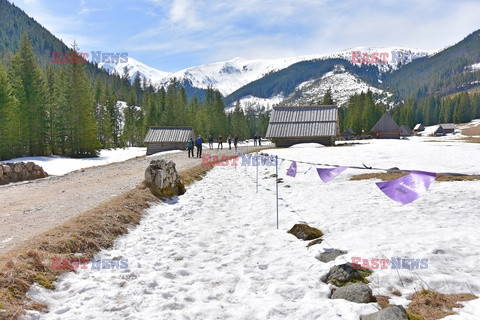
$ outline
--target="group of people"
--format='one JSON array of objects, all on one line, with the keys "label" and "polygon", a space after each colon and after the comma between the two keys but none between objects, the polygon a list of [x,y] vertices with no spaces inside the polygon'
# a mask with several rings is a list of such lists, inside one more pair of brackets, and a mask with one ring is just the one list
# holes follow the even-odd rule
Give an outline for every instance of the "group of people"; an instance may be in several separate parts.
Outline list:
[{"label": "group of people", "polygon": [[[228,134],[226,141],[227,141],[229,148],[230,151],[232,149],[231,145],[233,141],[235,151],[237,151],[238,136],[236,134],[233,138]],[[217,144],[218,142],[217,149],[223,150],[223,137],[220,135],[217,139]],[[210,134],[211,140],[212,138],[212,143],[210,147],[212,150],[213,148],[213,138]]]},{"label": "group of people", "polygon": [[194,143],[193,138],[190,138],[187,143],[188,157],[195,157],[194,154],[194,147],[198,148],[197,149],[197,158],[200,158],[202,155],[202,149],[204,141],[201,135],[199,135],[195,141]]},{"label": "group of people", "polygon": [[[188,157],[194,157],[194,146],[197,150],[196,157],[199,158],[202,156],[202,149],[204,141],[200,134],[195,141],[191,137],[187,143]],[[237,134],[233,138],[228,134],[226,141],[227,141],[230,151],[232,148],[232,141],[234,146],[235,152],[237,152],[237,146],[239,138]],[[224,137],[220,136],[216,139],[218,144],[217,149],[223,150],[223,138]],[[212,135],[209,135],[208,140],[209,145],[209,149],[213,149],[213,145],[214,139]],[[256,137],[255,138],[255,146],[256,144]]]}]

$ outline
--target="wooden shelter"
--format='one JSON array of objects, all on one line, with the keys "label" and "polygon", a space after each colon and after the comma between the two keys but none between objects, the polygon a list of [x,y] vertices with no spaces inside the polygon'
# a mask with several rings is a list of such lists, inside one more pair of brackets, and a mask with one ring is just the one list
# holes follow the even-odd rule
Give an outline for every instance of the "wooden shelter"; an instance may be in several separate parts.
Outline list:
[{"label": "wooden shelter", "polygon": [[413,131],[410,129],[408,125],[403,125],[400,127],[401,133],[400,131],[400,136],[406,137],[407,136],[411,136],[413,135]]},{"label": "wooden shelter", "polygon": [[376,138],[385,139],[399,139],[401,130],[399,126],[395,122],[389,114],[386,111],[370,131],[375,133]]},{"label": "wooden shelter", "polygon": [[413,130],[415,134],[416,133],[421,132],[425,130],[425,126],[423,124],[419,123],[417,124],[416,124]]},{"label": "wooden shelter", "polygon": [[147,156],[158,152],[172,150],[185,150],[188,141],[191,137],[195,140],[194,132],[192,127],[150,127],[150,128],[144,140],[147,147]]},{"label": "wooden shelter", "polygon": [[441,125],[443,129],[445,134],[450,133],[454,133],[455,129],[455,124],[453,123],[441,123],[443,124],[439,124]]},{"label": "wooden shelter", "polygon": [[270,119],[266,135],[266,138],[271,139],[278,147],[286,147],[301,143],[319,143],[325,145],[334,145],[336,136],[339,136],[339,128],[338,107],[335,105],[321,105],[317,106],[290,106],[274,107]]},{"label": "wooden shelter", "polygon": [[445,131],[442,125],[439,125],[435,127],[432,133],[432,135],[437,136],[441,136],[445,135]]}]

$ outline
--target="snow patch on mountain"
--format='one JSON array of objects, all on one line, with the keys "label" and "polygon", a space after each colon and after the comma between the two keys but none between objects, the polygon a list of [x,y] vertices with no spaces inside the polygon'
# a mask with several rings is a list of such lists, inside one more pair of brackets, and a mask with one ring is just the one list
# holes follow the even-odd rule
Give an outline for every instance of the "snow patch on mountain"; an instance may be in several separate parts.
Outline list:
[{"label": "snow patch on mountain", "polygon": [[[261,98],[250,95],[239,100],[241,108],[245,111],[249,108],[260,110],[260,109],[269,110],[275,106],[281,103],[286,97],[281,93],[268,98]],[[226,111],[233,111],[235,107],[236,103],[226,107]]]},{"label": "snow patch on mountain", "polygon": [[344,66],[338,65],[333,70],[325,74],[320,78],[307,81],[300,84],[297,88],[282,104],[297,105],[320,104],[324,96],[328,89],[331,89],[333,100],[340,106],[344,105],[347,103],[351,96],[363,92],[372,91],[374,95],[378,97],[377,100],[386,103],[388,99],[392,94],[372,86],[368,84],[358,77],[345,70]]},{"label": "snow patch on mountain", "polygon": [[472,72],[474,72],[480,70],[480,63],[477,63],[473,64],[467,67],[468,70]]}]

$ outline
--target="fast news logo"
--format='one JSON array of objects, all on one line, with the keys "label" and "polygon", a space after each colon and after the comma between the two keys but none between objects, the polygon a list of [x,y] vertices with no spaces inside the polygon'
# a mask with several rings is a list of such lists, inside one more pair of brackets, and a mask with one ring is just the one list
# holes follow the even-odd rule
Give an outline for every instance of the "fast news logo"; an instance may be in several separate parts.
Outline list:
[{"label": "fast news logo", "polygon": [[86,63],[90,57],[92,63],[126,63],[128,60],[128,52],[116,53],[110,53],[98,51],[91,51],[91,55],[85,52],[76,52],[66,53],[59,51],[52,51],[52,58],[51,63]]},{"label": "fast news logo", "polygon": [[415,269],[428,269],[428,259],[414,259],[398,257],[394,257],[390,259],[380,259],[376,258],[370,259],[366,259],[359,257],[352,257],[352,268],[355,269],[365,268],[368,269],[388,269],[389,267],[392,269],[406,269],[410,270]]},{"label": "fast news logo", "polygon": [[90,262],[91,264],[91,269],[95,269],[99,270],[104,269],[128,269],[128,259],[121,258],[119,259],[103,259],[99,257],[94,257],[90,260],[91,259],[81,259],[77,258],[69,259],[64,259],[60,257],[52,257],[51,260],[52,264],[51,266],[53,270],[69,270],[88,269]]}]

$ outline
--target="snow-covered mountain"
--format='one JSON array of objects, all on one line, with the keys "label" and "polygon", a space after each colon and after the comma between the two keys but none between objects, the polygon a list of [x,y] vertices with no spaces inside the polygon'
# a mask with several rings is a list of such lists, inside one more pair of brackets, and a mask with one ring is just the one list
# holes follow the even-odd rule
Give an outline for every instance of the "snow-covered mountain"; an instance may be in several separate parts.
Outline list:
[{"label": "snow-covered mountain", "polygon": [[[230,60],[190,67],[176,72],[164,72],[148,66],[130,57],[127,62],[123,63],[100,65],[111,73],[123,74],[126,66],[132,82],[136,73],[140,73],[141,77],[151,81],[155,87],[166,87],[175,79],[180,83],[188,83],[192,88],[205,89],[211,87],[220,91],[222,95],[226,96],[256,80],[260,79],[270,73],[284,69],[298,62],[315,60],[342,59],[359,66],[366,65],[378,65],[380,73],[387,73],[393,71],[417,58],[427,55],[426,51],[412,49],[389,47],[356,47],[329,54],[322,54],[310,55],[279,59],[261,59],[249,60],[237,57]],[[367,84],[351,73],[337,72],[326,74],[320,79],[312,79],[300,85],[306,99],[318,99],[329,86],[334,91],[334,98],[339,98],[342,103],[352,94],[363,90],[382,91]],[[262,106],[268,109],[272,106],[281,102],[286,98],[291,99],[279,92],[268,98],[263,98],[247,95],[240,99],[244,108],[249,105]]]},{"label": "snow-covered mountain", "polygon": [[137,72],[139,73],[142,79],[150,80],[154,84],[158,83],[170,74],[169,72],[162,71],[149,66],[133,58],[129,57],[126,62],[111,63],[100,63],[99,66],[107,71],[111,74],[116,73],[123,76],[125,67],[127,68],[130,78],[131,82],[133,82]]}]

